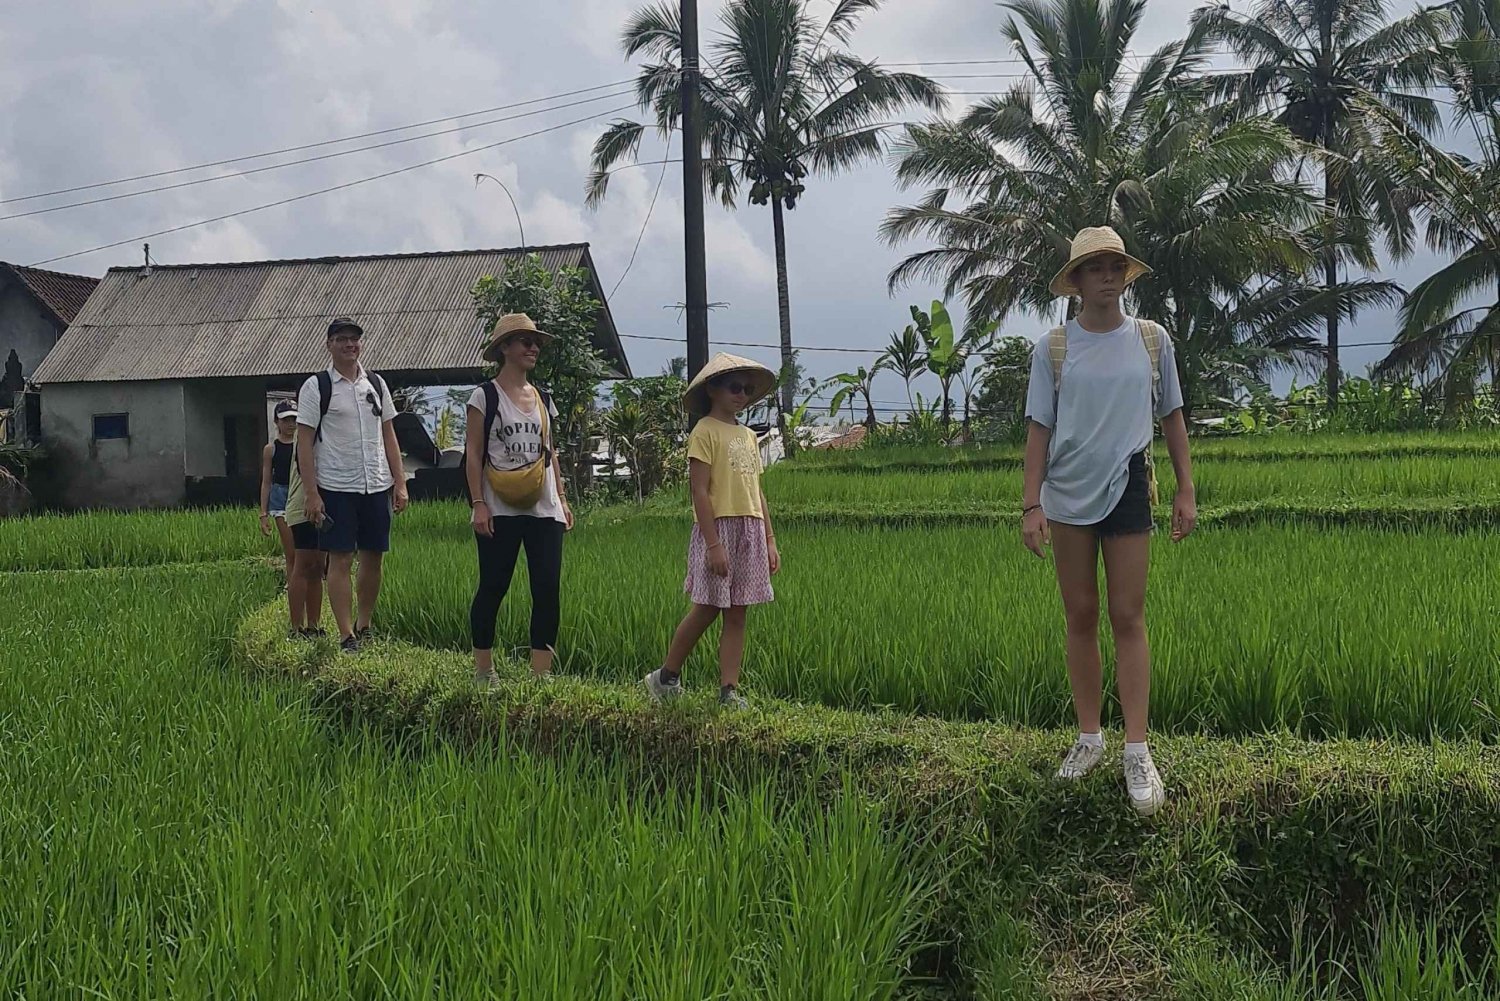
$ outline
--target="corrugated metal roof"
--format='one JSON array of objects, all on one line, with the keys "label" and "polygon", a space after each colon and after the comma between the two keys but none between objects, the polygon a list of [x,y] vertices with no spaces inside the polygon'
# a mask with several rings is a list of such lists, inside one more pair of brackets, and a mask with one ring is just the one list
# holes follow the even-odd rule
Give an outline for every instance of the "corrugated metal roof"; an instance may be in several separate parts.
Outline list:
[{"label": "corrugated metal roof", "polygon": [[9,269],[24,286],[63,324],[71,323],[82,309],[87,299],[99,282],[97,278],[50,271],[0,262],[0,267]]},{"label": "corrugated metal roof", "polygon": [[[587,243],[563,246],[200,265],[112,268],[33,377],[37,384],[83,382],[297,375],[327,366],[324,332],[330,319],[342,315],[357,319],[365,329],[365,355],[371,368],[382,373],[471,371],[478,367],[483,330],[474,315],[470,291],[480,276],[499,274],[524,255],[537,253],[547,268],[593,267]],[[628,376],[629,367],[606,302],[593,341],[619,373]],[[594,295],[605,301],[596,276]]]}]

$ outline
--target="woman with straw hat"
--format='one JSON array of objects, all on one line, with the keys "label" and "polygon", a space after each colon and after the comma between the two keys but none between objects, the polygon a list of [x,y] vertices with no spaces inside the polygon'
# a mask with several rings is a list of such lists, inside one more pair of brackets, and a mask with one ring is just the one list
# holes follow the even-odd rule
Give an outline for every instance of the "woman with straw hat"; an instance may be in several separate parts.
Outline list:
[{"label": "woman with straw hat", "polygon": [[531,667],[535,677],[548,677],[552,668],[560,617],[560,590],[564,532],[574,525],[551,435],[557,413],[548,395],[530,384],[530,376],[552,335],[540,330],[526,314],[508,314],[497,319],[482,357],[501,366],[495,378],[475,390],[467,402],[465,462],[479,566],[479,582],[469,611],[477,683],[488,686],[494,682],[493,649],[498,611],[510,585],[520,549],[525,548],[532,601],[530,633]]},{"label": "woman with straw hat", "polygon": [[1081,231],[1073,241],[1069,259],[1051,283],[1056,296],[1077,298],[1082,303],[1075,317],[1040,340],[1033,353],[1027,405],[1029,428],[1025,459],[1022,529],[1025,546],[1040,557],[1050,544],[1066,617],[1068,670],[1080,732],[1057,774],[1063,780],[1080,780],[1102,761],[1106,749],[1101,731],[1102,669],[1098,637],[1098,564],[1102,554],[1107,579],[1108,609],[1117,655],[1117,678],[1125,731],[1124,770],[1129,801],[1140,814],[1153,815],[1165,801],[1165,790],[1147,744],[1150,667],[1144,610],[1155,479],[1151,453],[1155,420],[1160,419],[1179,486],[1172,509],[1172,539],[1179,542],[1194,530],[1196,506],[1182,396],[1171,341],[1157,324],[1125,315],[1121,304],[1128,287],[1151,269],[1128,253],[1117,232],[1103,227]]},{"label": "woman with straw hat", "polygon": [[687,451],[695,523],[691,533],[685,589],[693,606],[677,628],[663,665],[643,679],[649,696],[659,703],[682,695],[681,668],[706,630],[722,615],[723,623],[719,650],[721,706],[739,709],[747,706],[738,690],[744,647],[748,607],[774,600],[770,577],[779,571],[780,561],[769,511],[760,482],[762,464],[755,432],[739,423],[738,415],[771,392],[776,378],[769,368],[750,360],[721,352],[694,378],[684,394],[684,407],[697,422],[689,437]]}]

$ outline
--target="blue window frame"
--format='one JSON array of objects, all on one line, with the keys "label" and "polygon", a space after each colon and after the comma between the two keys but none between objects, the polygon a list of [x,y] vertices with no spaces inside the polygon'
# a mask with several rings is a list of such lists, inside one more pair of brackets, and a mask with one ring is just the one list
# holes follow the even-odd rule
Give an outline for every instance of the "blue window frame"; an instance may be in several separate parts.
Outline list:
[{"label": "blue window frame", "polygon": [[129,438],[129,413],[117,413],[115,414],[97,414],[93,416],[93,440],[117,440]]}]

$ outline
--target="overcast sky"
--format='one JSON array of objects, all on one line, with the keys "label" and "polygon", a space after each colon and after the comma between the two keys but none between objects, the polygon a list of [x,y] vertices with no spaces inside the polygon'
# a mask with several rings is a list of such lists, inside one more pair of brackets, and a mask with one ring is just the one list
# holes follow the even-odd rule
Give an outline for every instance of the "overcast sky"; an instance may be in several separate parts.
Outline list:
[{"label": "overcast sky", "polygon": [[[318,0],[53,0],[10,4],[0,25],[0,200],[331,139],[627,80],[634,71],[617,50],[620,27],[637,0]],[[595,212],[582,204],[589,149],[604,123],[602,119],[318,197],[151,239],[153,259],[164,264],[515,246],[521,242],[512,208],[498,187],[473,181],[478,171],[501,177],[516,195],[530,244],[589,241],[606,290],[620,280],[647,215],[661,167],[641,167],[615,176],[606,202]],[[918,197],[897,187],[886,164],[874,164],[834,180],[815,178],[788,224],[794,338],[800,346],[868,348],[871,359],[907,320],[907,303],[930,301],[935,290],[919,286],[888,296],[886,274],[913,246],[888,248],[876,234],[887,208]],[[611,99],[350,156],[0,223],[0,260],[27,264],[324,188],[618,108],[629,101]],[[712,338],[774,344],[777,332],[770,210],[746,205],[732,213],[711,205],[707,233],[710,300],[730,304],[711,315]],[[884,9],[866,17],[851,47],[861,55],[895,63],[1010,58],[999,32],[1004,15],[992,0],[888,0]],[[635,262],[610,304],[623,334],[680,337],[682,286],[680,165],[670,165]],[[1194,0],[1153,0],[1133,49],[1143,53],[1181,34]],[[90,275],[142,261],[139,241],[45,266]],[[55,198],[0,205],[0,215],[206,176],[202,171]],[[625,345],[636,374],[655,374],[680,346],[627,338]],[[1015,74],[1013,65],[928,69],[957,90],[1002,90],[1012,79],[956,79],[943,73]],[[865,356],[808,351],[802,357],[813,374],[825,376],[869,361]],[[1371,313],[1353,326],[1351,342],[1389,339],[1393,318]],[[454,126],[448,124],[289,155],[288,160]],[[1432,269],[1425,254],[1391,273],[1409,284]],[[718,30],[719,0],[703,0],[704,47]],[[1356,373],[1383,351],[1349,350],[1345,367]],[[1039,324],[1020,315],[1004,331],[1036,338]],[[898,379],[886,375],[878,399],[904,400]],[[662,143],[653,135],[642,149],[642,160],[662,159]],[[774,349],[735,348],[773,365]],[[531,110],[521,108],[464,120],[471,124]],[[217,174],[275,162],[263,160],[217,170]]]}]

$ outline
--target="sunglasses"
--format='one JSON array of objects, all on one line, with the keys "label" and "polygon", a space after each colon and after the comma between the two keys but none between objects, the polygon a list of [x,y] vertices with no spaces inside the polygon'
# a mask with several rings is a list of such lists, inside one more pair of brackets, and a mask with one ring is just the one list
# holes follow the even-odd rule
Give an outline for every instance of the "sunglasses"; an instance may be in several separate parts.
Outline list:
[{"label": "sunglasses", "polygon": [[735,380],[719,383],[718,386],[732,395],[749,395],[753,392],[754,388],[751,384]]},{"label": "sunglasses", "polygon": [[518,344],[525,348],[542,348],[542,343],[540,339],[527,335],[516,335],[509,340],[514,343]]},{"label": "sunglasses", "polygon": [[383,417],[383,407],[380,400],[373,391],[368,391],[366,395],[366,402],[372,407],[372,415],[377,418]]}]

